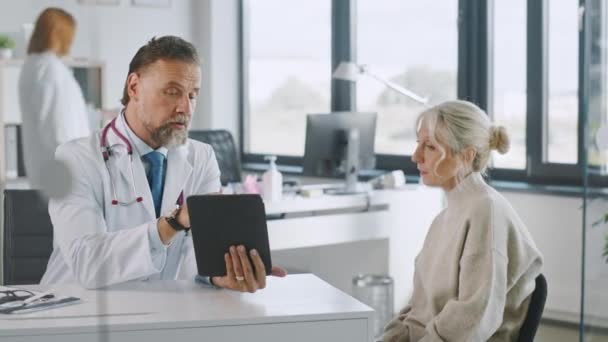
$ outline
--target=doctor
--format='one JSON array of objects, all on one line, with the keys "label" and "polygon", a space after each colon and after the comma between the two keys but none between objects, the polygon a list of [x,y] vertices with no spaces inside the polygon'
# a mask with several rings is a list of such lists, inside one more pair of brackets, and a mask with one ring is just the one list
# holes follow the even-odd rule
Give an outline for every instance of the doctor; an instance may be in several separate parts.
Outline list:
[{"label": "doctor", "polygon": [[22,116],[23,140],[26,172],[32,188],[47,190],[48,184],[44,183],[45,170],[52,164],[54,152],[58,145],[73,139],[89,136],[91,132],[84,98],[82,92],[71,71],[61,59],[69,54],[76,30],[76,22],[72,15],[59,8],[47,8],[38,16],[28,47],[28,54],[24,62],[19,79],[19,99]]},{"label": "doctor", "polygon": [[[133,280],[162,279],[193,279],[197,272],[191,237],[184,230],[190,226],[185,198],[193,194],[217,193],[220,189],[220,172],[211,146],[187,138],[187,131],[200,89],[200,70],[197,52],[191,44],[177,37],[166,36],[151,40],[137,51],[130,64],[122,100],[124,111],[101,131],[88,138],[79,139],[60,146],[56,153],[56,158],[67,165],[72,175],[72,184],[68,196],[50,199],[49,211],[54,227],[54,248],[41,284],[77,282],[88,288],[95,288]],[[266,277],[263,263],[255,251],[250,252],[252,265],[243,246],[231,247],[225,258],[227,275],[206,280],[217,287],[253,292],[265,286]],[[284,276],[286,271],[277,267],[272,270],[273,275]]]}]

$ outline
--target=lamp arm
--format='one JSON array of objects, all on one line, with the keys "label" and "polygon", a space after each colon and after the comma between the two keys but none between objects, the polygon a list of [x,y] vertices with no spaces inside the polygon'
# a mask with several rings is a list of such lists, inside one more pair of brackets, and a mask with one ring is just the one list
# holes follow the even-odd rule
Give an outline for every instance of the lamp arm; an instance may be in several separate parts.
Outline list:
[{"label": "lamp arm", "polygon": [[390,88],[402,94],[407,96],[416,101],[422,104],[426,104],[429,100],[426,98],[424,98],[409,90],[393,82],[387,80],[373,73],[369,72],[368,68],[363,70],[364,73],[375,79]]}]

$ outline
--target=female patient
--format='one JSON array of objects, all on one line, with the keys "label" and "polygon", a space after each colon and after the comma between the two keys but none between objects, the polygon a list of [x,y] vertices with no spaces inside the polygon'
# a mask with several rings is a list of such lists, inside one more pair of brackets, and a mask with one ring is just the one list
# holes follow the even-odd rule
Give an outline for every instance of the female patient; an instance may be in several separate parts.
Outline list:
[{"label": "female patient", "polygon": [[382,341],[515,341],[525,318],[531,295],[535,287],[535,279],[540,273],[542,258],[524,224],[507,200],[485,182],[482,176],[487,166],[491,149],[505,154],[510,146],[505,128],[492,126],[487,115],[474,104],[464,101],[449,101],[428,109],[419,116],[417,123],[418,144],[412,159],[417,165],[424,184],[443,188],[447,198],[447,206],[434,220],[428,232],[422,249],[415,262],[414,288],[409,304],[386,326]]}]

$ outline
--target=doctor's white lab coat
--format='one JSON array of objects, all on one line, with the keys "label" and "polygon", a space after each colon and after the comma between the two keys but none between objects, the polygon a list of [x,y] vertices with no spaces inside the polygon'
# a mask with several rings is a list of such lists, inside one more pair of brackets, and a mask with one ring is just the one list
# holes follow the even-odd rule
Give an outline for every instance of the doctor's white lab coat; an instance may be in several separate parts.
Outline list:
[{"label": "doctor's white lab coat", "polygon": [[90,127],[87,110],[82,92],[70,69],[52,52],[29,54],[23,65],[19,81],[19,100],[21,111],[25,166],[28,179],[32,188],[39,189],[45,188],[42,183],[45,171],[53,160],[56,147],[61,144],[70,140],[90,135]]},{"label": "doctor's white lab coat", "polygon": [[[95,288],[133,280],[160,279],[192,279],[197,273],[191,235],[180,232],[176,235],[169,246],[154,247],[151,236],[158,240],[157,223],[153,201],[143,164],[135,151],[131,162],[124,143],[110,130],[107,136],[108,145],[113,147],[113,153],[108,162],[109,172],[106,168],[100,150],[100,133],[62,145],[57,150],[57,159],[67,163],[74,179],[67,198],[50,200],[49,209],[54,231],[54,249],[41,283],[46,284],[77,282],[87,288]],[[182,190],[185,199],[190,195],[218,192],[220,188],[220,172],[213,150],[209,145],[189,139],[187,144],[168,151],[166,172],[161,215],[173,208]],[[136,198],[132,188],[130,164],[133,168],[137,196],[143,196],[143,202],[126,206],[112,205],[113,195],[110,179],[110,174],[115,185],[118,199],[124,201]],[[124,133],[124,120],[116,120],[117,128]]]}]

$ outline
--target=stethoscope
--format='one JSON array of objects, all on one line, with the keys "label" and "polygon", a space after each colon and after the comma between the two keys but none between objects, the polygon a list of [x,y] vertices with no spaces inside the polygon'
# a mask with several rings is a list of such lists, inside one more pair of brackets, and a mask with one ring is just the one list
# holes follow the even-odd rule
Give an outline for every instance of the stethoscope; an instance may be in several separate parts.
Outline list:
[{"label": "stethoscope", "polygon": [[[100,141],[100,148],[109,177],[113,194],[113,198],[111,202],[112,205],[129,206],[135,203],[143,202],[143,197],[137,195],[138,192],[135,185],[133,167],[133,149],[131,144],[127,138],[117,129],[115,123],[117,118],[113,118],[102,130]],[[108,161],[112,153],[111,147],[107,145],[107,135],[110,128],[119,139],[125,144],[130,162],[129,166],[131,178],[131,183],[134,199],[130,200],[122,201],[118,199],[114,182],[113,182],[111,173],[108,165]],[[182,190],[176,202],[179,207],[183,204],[183,190]]]}]

